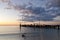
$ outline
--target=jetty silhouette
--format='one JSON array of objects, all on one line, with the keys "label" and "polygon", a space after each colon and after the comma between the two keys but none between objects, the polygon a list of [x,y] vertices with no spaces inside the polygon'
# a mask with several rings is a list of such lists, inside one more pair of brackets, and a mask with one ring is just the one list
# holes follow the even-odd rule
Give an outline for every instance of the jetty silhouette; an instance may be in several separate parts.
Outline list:
[{"label": "jetty silhouette", "polygon": [[60,25],[41,25],[29,24],[30,25],[22,24],[24,25],[20,24],[20,28],[23,27],[28,27],[39,28],[49,28],[58,29],[59,30],[60,29]]}]

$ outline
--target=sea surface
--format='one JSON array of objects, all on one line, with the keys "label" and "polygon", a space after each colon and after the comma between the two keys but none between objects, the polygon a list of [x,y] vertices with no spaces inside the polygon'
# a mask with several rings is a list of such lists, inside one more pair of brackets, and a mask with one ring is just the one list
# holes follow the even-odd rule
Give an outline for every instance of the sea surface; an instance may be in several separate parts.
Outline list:
[{"label": "sea surface", "polygon": [[[0,40],[60,40],[60,30],[56,29],[49,29],[47,28],[48,29],[44,28],[39,28],[27,27],[21,27],[21,28],[20,30],[19,26],[0,26]],[[24,36],[25,37],[22,36],[23,34]]]}]

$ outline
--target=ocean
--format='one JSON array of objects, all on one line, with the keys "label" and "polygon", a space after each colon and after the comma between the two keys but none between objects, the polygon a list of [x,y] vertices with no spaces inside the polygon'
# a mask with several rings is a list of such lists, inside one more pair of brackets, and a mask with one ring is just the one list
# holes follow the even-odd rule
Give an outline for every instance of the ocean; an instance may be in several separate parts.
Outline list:
[{"label": "ocean", "polygon": [[[0,26],[0,40],[60,40],[60,30],[55,29],[51,29],[41,28],[35,28],[35,29],[32,27],[22,27],[20,31],[19,26]],[[25,36],[22,36],[23,35]]]}]

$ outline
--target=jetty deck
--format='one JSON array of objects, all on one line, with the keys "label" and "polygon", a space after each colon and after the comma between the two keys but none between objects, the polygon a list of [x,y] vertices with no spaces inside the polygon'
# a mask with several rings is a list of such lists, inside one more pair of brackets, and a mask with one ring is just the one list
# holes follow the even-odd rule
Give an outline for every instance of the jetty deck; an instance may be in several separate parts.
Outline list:
[{"label": "jetty deck", "polygon": [[60,29],[60,25],[20,25],[20,27],[29,27],[40,28],[51,28],[56,29]]}]

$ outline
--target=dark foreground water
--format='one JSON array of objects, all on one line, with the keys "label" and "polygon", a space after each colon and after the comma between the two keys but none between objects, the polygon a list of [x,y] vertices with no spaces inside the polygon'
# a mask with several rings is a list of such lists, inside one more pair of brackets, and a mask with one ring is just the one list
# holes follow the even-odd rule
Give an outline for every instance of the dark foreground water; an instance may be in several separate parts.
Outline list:
[{"label": "dark foreground water", "polygon": [[[0,29],[0,40],[60,40],[60,30],[54,29],[48,29],[42,28],[44,29],[39,28],[35,28],[35,29],[31,27],[22,27],[20,31],[19,26],[18,27],[14,26],[9,27],[11,26],[1,26]],[[26,37],[22,37],[22,34],[26,35],[24,36]]]}]

